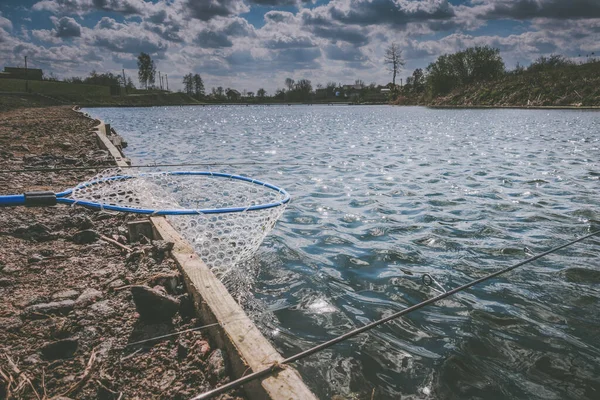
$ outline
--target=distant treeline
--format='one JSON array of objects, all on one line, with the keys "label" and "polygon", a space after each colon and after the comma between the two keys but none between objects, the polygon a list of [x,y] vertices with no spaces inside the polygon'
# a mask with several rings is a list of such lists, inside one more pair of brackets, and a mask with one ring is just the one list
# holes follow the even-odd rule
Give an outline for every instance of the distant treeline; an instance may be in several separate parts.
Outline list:
[{"label": "distant treeline", "polygon": [[96,71],[92,71],[87,77],[73,77],[64,79],[64,82],[70,83],[81,84],[87,84],[105,86],[125,86],[129,88],[135,88],[135,87],[131,78],[127,78],[127,82],[125,84],[123,75],[117,75],[110,72],[106,73],[97,73]]},{"label": "distant treeline", "polygon": [[[594,53],[588,54],[586,62],[577,63],[560,55],[542,56],[527,67],[518,64],[514,70],[507,70],[498,49],[485,46],[471,48],[452,54],[442,55],[425,69],[416,69],[411,76],[407,78],[404,86],[395,88],[393,97],[398,104],[439,104],[468,105],[572,105],[599,105],[600,97],[596,91],[585,88],[600,70],[600,62],[596,60]],[[446,97],[453,98],[448,102]]]}]

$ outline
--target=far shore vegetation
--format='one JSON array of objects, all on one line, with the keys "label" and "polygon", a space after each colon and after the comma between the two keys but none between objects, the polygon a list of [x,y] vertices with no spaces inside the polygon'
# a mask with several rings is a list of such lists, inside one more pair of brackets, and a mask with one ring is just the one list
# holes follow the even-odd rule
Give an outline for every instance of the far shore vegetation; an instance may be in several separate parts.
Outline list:
[{"label": "far shore vegetation", "polygon": [[0,109],[24,106],[37,106],[61,104],[77,104],[83,106],[131,106],[221,104],[267,104],[286,103],[317,104],[321,103],[417,105],[463,107],[600,107],[600,61],[594,53],[582,56],[585,61],[576,62],[560,55],[542,56],[527,66],[518,65],[512,70],[507,70],[499,50],[491,47],[474,47],[452,54],[444,54],[424,69],[417,68],[407,77],[399,82],[397,76],[406,75],[402,50],[393,42],[387,50],[382,61],[390,71],[391,82],[385,84],[367,83],[359,79],[348,82],[313,83],[308,79],[287,77],[280,88],[271,93],[263,88],[253,91],[244,89],[218,86],[207,89],[200,74],[190,72],[182,78],[180,91],[169,90],[169,76],[158,70],[150,55],[141,52],[138,58],[138,88],[130,76],[126,76],[124,71],[99,73],[93,70],[87,77],[73,77],[59,80],[52,74],[46,75],[40,70],[7,67],[0,75]]}]

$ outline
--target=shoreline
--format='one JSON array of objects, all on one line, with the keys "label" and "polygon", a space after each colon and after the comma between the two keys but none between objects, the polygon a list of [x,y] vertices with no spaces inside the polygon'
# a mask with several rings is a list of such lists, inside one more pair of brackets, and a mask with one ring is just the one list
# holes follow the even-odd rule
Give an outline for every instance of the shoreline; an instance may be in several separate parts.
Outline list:
[{"label": "shoreline", "polygon": [[600,106],[504,106],[482,105],[425,105],[421,107],[437,109],[522,109],[527,110],[531,109],[536,110],[600,110]]},{"label": "shoreline", "polygon": [[399,107],[419,107],[435,109],[511,109],[534,110],[587,110],[589,111],[600,110],[600,106],[505,106],[483,105],[416,105],[383,103],[356,103],[334,102],[332,103],[263,103],[259,104],[253,103],[214,103],[192,104],[181,104],[175,105],[171,104],[145,105],[85,105],[80,108],[140,108],[163,107],[185,107],[192,106],[196,107],[217,106],[230,106],[234,107],[253,106],[386,106],[384,105]]},{"label": "shoreline", "polygon": [[[205,263],[190,243],[174,228],[165,216],[152,216],[136,221],[136,226],[148,232],[148,238],[152,240],[165,241],[173,245],[168,255],[176,264],[187,289],[187,293],[193,300],[195,313],[203,324],[219,326],[207,329],[207,333],[218,347],[225,350],[225,360],[232,374],[239,377],[244,375],[250,370],[255,372],[266,369],[270,364],[283,362],[283,357],[250,318],[221,281]],[[297,370],[291,365],[285,369],[260,381],[250,382],[244,385],[244,392],[249,399],[264,399],[281,400],[291,398],[297,398],[307,400],[317,400],[314,395],[304,382]],[[100,147],[107,150],[114,158],[119,167],[127,167],[131,164],[123,152],[121,144],[125,147],[126,143],[113,127],[96,118],[99,123],[94,130]],[[93,118],[77,106],[72,110],[80,112],[89,119]]]},{"label": "shoreline", "polygon": [[[57,206],[44,208],[13,207],[1,209],[0,230],[0,295],[5,299],[0,308],[0,398],[40,398],[44,396],[82,399],[153,398],[159,396],[189,398],[230,380],[231,369],[226,360],[225,351],[206,338],[204,331],[194,330],[165,339],[136,344],[140,341],[201,326],[175,261],[170,258],[166,241],[128,238],[127,223],[137,220],[135,216],[88,210],[82,207]],[[22,108],[0,113],[0,194],[18,194],[33,190],[60,191],[90,179],[93,172],[80,170],[53,172],[9,172],[26,166],[53,167],[97,166],[98,171],[115,166],[114,156],[98,147],[94,133],[99,121],[78,113],[69,106],[37,108]],[[150,315],[135,300],[134,287],[144,287],[177,307],[174,315],[160,315],[154,307]],[[241,392],[234,392],[232,399],[243,400]]]}]

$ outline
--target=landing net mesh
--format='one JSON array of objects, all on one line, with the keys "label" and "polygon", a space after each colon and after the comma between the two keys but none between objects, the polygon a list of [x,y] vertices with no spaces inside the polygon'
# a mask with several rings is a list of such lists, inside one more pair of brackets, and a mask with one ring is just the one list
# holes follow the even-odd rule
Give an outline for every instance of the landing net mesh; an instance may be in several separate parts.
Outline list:
[{"label": "landing net mesh", "polygon": [[[77,201],[89,201],[101,204],[136,209],[169,210],[205,210],[242,208],[247,211],[236,212],[214,213],[195,212],[190,215],[167,215],[168,220],[179,233],[192,244],[203,261],[218,275],[226,274],[237,264],[249,258],[258,248],[284,211],[286,194],[271,187],[238,179],[213,175],[176,175],[169,173],[132,174],[131,171],[109,170],[97,175],[89,181],[74,189],[69,197]],[[277,203],[273,207],[254,210],[246,210],[250,207]]]}]

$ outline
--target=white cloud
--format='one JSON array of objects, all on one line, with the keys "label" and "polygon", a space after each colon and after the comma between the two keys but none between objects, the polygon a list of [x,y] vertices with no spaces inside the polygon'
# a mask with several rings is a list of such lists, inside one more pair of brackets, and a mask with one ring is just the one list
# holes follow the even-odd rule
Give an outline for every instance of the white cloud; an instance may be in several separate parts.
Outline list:
[{"label": "white cloud", "polygon": [[5,30],[6,31],[11,31],[13,28],[12,22],[6,18],[2,16],[1,12],[0,14],[0,28]]},{"label": "white cloud", "polygon": [[[169,73],[171,88],[180,88],[180,77],[190,72],[201,73],[208,86],[235,86],[253,91],[262,86],[272,93],[283,84],[285,77],[312,79],[314,85],[328,81],[351,82],[358,78],[371,82],[385,83],[391,79],[382,62],[384,49],[394,40],[400,44],[407,62],[405,72],[407,76],[416,67],[424,68],[439,55],[465,49],[470,46],[487,45],[499,48],[507,65],[529,62],[541,55],[555,52],[570,55],[594,51],[599,53],[600,17],[593,18],[599,0],[573,0],[571,9],[560,15],[555,12],[564,0],[473,0],[457,6],[446,0],[333,0],[326,4],[310,8],[302,8],[306,1],[286,0],[40,0],[32,8],[53,13],[54,30],[33,29],[31,36],[44,44],[35,46],[13,33],[13,23],[0,15],[0,49],[3,59],[16,59],[27,50],[46,60],[49,67],[68,75],[78,71],[114,71],[126,67],[129,74],[135,74],[135,60],[140,51],[150,53],[163,71]],[[258,29],[241,16],[257,5],[270,6],[293,3],[299,7],[292,12],[279,10],[275,7],[264,15],[264,25]],[[475,33],[492,19],[525,21],[514,34],[495,35],[491,29],[484,35]],[[67,55],[80,57],[78,66],[71,62]],[[528,7],[537,13],[528,15]]]}]

